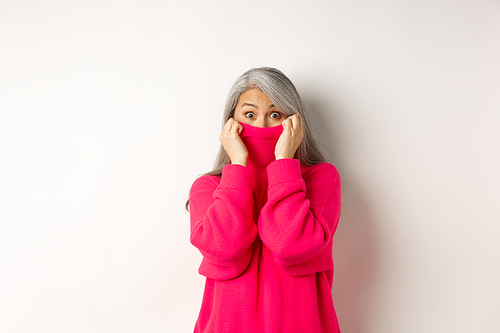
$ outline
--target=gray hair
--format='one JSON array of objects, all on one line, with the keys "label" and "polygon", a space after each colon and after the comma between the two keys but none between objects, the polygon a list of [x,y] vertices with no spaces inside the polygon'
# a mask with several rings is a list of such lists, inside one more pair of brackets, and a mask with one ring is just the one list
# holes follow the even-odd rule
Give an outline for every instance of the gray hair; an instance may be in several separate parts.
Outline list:
[{"label": "gray hair", "polygon": [[[286,118],[294,114],[300,114],[302,119],[304,136],[295,154],[294,158],[299,159],[301,165],[309,166],[323,162],[327,162],[315,140],[309,125],[309,121],[305,106],[296,89],[292,82],[282,72],[277,69],[269,67],[259,67],[250,69],[238,78],[232,87],[227,98],[222,121],[222,129],[228,120],[234,116],[235,111],[240,95],[249,90],[257,88],[264,92],[270,100]],[[229,156],[221,143],[214,165],[215,169],[202,175],[214,175],[221,178],[223,167],[230,163]],[[189,200],[188,198],[185,207],[188,211]]]}]

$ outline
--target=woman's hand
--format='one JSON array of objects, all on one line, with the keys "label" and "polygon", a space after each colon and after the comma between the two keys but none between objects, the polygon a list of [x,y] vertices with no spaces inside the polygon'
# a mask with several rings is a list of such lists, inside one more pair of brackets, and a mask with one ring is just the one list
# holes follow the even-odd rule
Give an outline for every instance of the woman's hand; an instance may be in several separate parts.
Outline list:
[{"label": "woman's hand", "polygon": [[242,125],[232,118],[230,118],[224,126],[222,131],[219,136],[219,139],[228,154],[232,164],[238,164],[246,166],[248,157],[248,152],[244,144],[239,135],[243,129]]},{"label": "woman's hand", "polygon": [[304,136],[303,131],[303,125],[302,120],[300,114],[294,114],[283,121],[282,124],[284,129],[276,145],[275,152],[276,160],[286,158],[294,158],[295,153],[301,142]]}]

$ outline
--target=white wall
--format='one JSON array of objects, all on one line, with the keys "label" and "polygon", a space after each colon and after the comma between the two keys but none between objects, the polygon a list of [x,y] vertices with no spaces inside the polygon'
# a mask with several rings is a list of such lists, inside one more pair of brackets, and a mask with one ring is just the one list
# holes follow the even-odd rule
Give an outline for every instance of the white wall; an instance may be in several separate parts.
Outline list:
[{"label": "white wall", "polygon": [[231,83],[248,68],[264,65],[278,67],[293,80],[309,107],[316,134],[330,151],[343,179],[343,214],[335,241],[334,299],[343,332],[497,332],[500,325],[500,245],[498,241],[500,214],[499,138],[500,112],[500,3],[496,1],[250,1],[55,1],[3,0],[0,4],[0,332],[191,332],[198,313],[205,280],[196,272],[202,256],[189,242],[189,215],[183,208],[192,180],[211,169],[219,144],[222,108]]}]

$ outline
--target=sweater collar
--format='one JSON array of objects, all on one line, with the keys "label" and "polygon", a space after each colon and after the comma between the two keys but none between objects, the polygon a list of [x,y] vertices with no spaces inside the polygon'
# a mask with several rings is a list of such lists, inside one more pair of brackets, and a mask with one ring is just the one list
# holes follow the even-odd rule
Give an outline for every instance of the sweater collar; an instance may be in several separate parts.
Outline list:
[{"label": "sweater collar", "polygon": [[240,137],[248,151],[247,167],[251,169],[265,168],[270,163],[275,160],[275,147],[278,140],[283,131],[283,126],[281,125],[270,127],[256,127],[240,122],[243,127]]}]

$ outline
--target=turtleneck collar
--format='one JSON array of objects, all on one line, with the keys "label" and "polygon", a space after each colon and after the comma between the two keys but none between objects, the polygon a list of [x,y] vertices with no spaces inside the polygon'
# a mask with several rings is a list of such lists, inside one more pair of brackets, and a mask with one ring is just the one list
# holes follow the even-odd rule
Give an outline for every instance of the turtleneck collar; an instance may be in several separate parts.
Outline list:
[{"label": "turtleneck collar", "polygon": [[240,133],[240,137],[245,145],[248,151],[247,167],[254,169],[266,168],[268,164],[275,160],[275,147],[278,140],[283,131],[283,126],[281,125],[270,127],[256,127],[240,122],[243,127],[243,131]]}]

